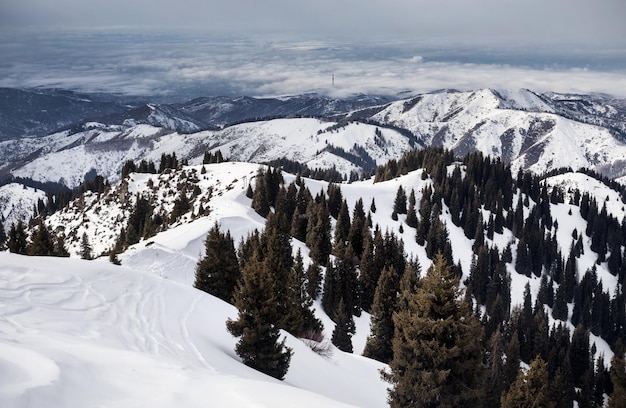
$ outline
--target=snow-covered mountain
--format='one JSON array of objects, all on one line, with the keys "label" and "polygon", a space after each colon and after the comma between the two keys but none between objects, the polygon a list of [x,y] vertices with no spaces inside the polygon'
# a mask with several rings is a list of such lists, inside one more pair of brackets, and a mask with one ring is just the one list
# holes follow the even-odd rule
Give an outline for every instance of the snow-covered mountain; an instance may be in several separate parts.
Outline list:
[{"label": "snow-covered mountain", "polygon": [[[124,266],[113,266],[103,259],[88,262],[76,259],[53,259],[0,253],[0,296],[8,300],[5,320],[0,318],[0,366],[7,377],[0,388],[0,401],[6,407],[22,407],[50,403],[66,407],[108,404],[125,407],[148,403],[157,406],[198,406],[206,404],[206,397],[219,406],[342,406],[385,407],[387,384],[380,379],[379,371],[384,365],[359,356],[369,332],[369,314],[356,319],[357,333],[353,338],[355,354],[348,354],[334,349],[330,358],[316,355],[301,341],[283,332],[295,353],[285,382],[277,381],[244,366],[233,352],[235,341],[225,329],[224,322],[236,316],[236,309],[212,296],[192,288],[195,265],[201,255],[205,234],[217,221],[223,231],[229,230],[236,241],[262,226],[265,220],[253,211],[245,194],[259,166],[251,163],[226,163],[190,166],[162,174],[133,174],[103,195],[89,193],[45,221],[54,232],[63,234],[73,257],[77,257],[80,235],[87,235],[97,255],[112,246],[121,227],[126,223],[137,196],[148,197],[157,211],[170,212],[183,182],[189,191],[199,189],[190,199],[190,210],[167,229],[134,245],[119,256]],[[351,209],[360,198],[366,203],[376,198],[377,211],[371,215],[373,223],[398,235],[404,242],[408,256],[417,256],[424,270],[430,265],[423,247],[415,244],[415,230],[404,224],[405,214],[394,222],[391,217],[397,188],[414,189],[419,203],[422,188],[433,183],[420,169],[395,179],[375,184],[371,179],[342,186],[343,195]],[[600,202],[607,201],[607,210],[620,221],[626,213],[616,192],[586,175],[572,173],[549,178],[546,183],[590,193]],[[550,209],[559,226],[553,230],[561,250],[568,250],[573,230],[584,231],[586,225],[576,205],[555,203]],[[466,278],[473,258],[472,243],[444,210],[442,216],[447,224],[455,258]],[[579,263],[580,272],[594,267],[608,293],[617,283],[604,264],[598,264],[586,237]],[[540,279],[518,274],[510,263],[512,306],[523,302],[523,287],[529,282],[534,298],[539,290]],[[510,230],[495,234],[492,244],[501,248],[516,240]],[[610,361],[611,350],[600,337],[590,336],[598,354]],[[313,194],[328,188],[328,182],[303,179]],[[334,325],[316,302],[316,314],[323,320],[328,337]],[[300,248],[308,264],[308,247],[293,239],[294,252]],[[286,184],[296,179],[293,175],[284,174]],[[201,203],[207,215],[197,216]]]},{"label": "snow-covered mountain", "polygon": [[[606,104],[602,104],[590,98],[551,94],[547,97],[527,90],[498,90],[485,89],[473,92],[445,92],[421,95],[412,99],[395,102],[369,117],[376,122],[393,125],[410,131],[428,146],[442,146],[454,150],[457,155],[462,156],[471,151],[480,151],[486,155],[501,158],[515,169],[519,168],[541,173],[563,167],[594,169],[612,178],[626,176],[626,148],[624,126],[625,110]],[[362,115],[354,112],[353,117]]]},{"label": "snow-covered mountain", "polygon": [[0,88],[0,140],[5,140],[27,136],[43,136],[85,121],[94,118],[127,111],[138,104],[135,99],[106,94],[87,94],[58,89],[24,89]]},{"label": "snow-covered mountain", "polygon": [[183,103],[173,104],[177,109],[193,117],[203,121],[211,125],[220,127],[230,124],[262,119],[293,117],[328,117],[374,106],[380,106],[390,102],[387,98],[369,95],[359,95],[345,99],[334,99],[315,94],[306,94],[279,98],[263,98],[241,97],[236,98],[224,97],[209,97],[199,98]]},{"label": "snow-covered mountain", "polygon": [[[150,104],[119,114],[107,116],[96,122],[86,122],[48,136],[12,139],[0,142],[0,181],[18,177],[33,179],[38,182],[58,183],[74,188],[84,180],[85,175],[97,173],[115,183],[119,178],[121,167],[125,161],[151,160],[158,163],[162,154],[174,153],[194,164],[200,163],[204,152],[220,150],[229,160],[260,162],[286,159],[315,168],[337,170],[346,180],[354,175],[371,174],[373,168],[418,146],[442,146],[454,150],[458,156],[477,150],[511,164],[512,168],[542,173],[564,167],[589,168],[618,180],[626,178],[625,102],[603,96],[582,96],[554,94],[537,94],[528,90],[497,90],[485,89],[473,92],[441,91],[391,103],[372,97],[362,97],[341,102],[316,96],[306,96],[276,99],[232,98],[205,98],[174,106]],[[204,127],[227,123],[251,117],[298,115],[332,115],[334,119],[291,118],[246,122],[216,130],[194,132]],[[356,109],[340,116],[341,109]]]}]

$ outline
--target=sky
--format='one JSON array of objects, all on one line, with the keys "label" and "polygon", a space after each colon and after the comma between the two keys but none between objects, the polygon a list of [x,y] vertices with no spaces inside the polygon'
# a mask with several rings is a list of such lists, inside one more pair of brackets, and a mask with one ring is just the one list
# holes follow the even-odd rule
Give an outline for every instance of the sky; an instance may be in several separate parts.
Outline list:
[{"label": "sky", "polygon": [[[333,0],[300,1],[274,0],[257,1],[247,0],[214,1],[188,0],[55,0],[5,0],[0,3],[0,50],[4,57],[0,64],[0,86],[51,86],[122,93],[172,95],[182,98],[202,93],[248,94],[253,96],[319,92],[340,97],[359,92],[395,95],[405,92],[426,92],[442,88],[529,87],[539,91],[602,92],[626,96],[626,5],[623,0]],[[332,87],[329,79],[335,73],[338,86]]]}]

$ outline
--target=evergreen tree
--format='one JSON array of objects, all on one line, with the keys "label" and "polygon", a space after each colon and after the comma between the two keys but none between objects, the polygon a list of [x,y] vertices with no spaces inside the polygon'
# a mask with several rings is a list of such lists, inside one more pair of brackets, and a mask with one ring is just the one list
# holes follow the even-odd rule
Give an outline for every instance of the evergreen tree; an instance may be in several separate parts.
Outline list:
[{"label": "evergreen tree", "polygon": [[354,323],[352,315],[346,312],[346,306],[341,298],[338,304],[338,311],[335,318],[336,320],[336,325],[333,331],[331,341],[339,350],[350,353],[353,353],[353,347],[351,339],[351,336],[354,331]]},{"label": "evergreen tree", "polygon": [[66,247],[64,235],[60,233],[56,236],[54,244],[54,255],[58,257],[69,257],[70,255]]},{"label": "evergreen tree", "polygon": [[238,280],[240,276],[239,265],[237,258],[233,240],[229,231],[225,234],[221,232],[217,223],[209,231],[204,242],[205,246],[205,256],[198,261],[195,270],[195,280],[194,287],[217,297],[227,302],[232,302],[233,294]]},{"label": "evergreen tree", "polygon": [[355,256],[359,259],[361,258],[363,251],[365,235],[370,234],[369,228],[367,226],[367,222],[363,208],[363,204],[362,199],[358,199],[355,205],[353,212],[352,223],[349,230],[348,239],[350,246],[351,246]]},{"label": "evergreen tree", "polygon": [[[185,214],[191,209],[191,205],[185,189],[183,188],[180,192],[180,194],[174,202],[173,209],[171,215],[171,220],[173,221],[178,220],[181,216]],[[143,229],[139,229],[137,234],[143,235]]]},{"label": "evergreen tree", "polygon": [[416,228],[418,225],[418,221],[415,206],[416,201],[415,196],[414,190],[412,190],[410,195],[409,198],[409,206],[407,212],[406,223],[409,227]]},{"label": "evergreen tree", "polygon": [[292,286],[296,284],[292,268],[293,264],[292,248],[287,228],[287,221],[283,215],[272,213],[267,217],[265,228],[260,239],[263,261],[263,266],[266,273],[266,278],[271,286],[274,298],[272,314],[269,319],[280,328],[297,335],[301,324],[301,318]]},{"label": "evergreen tree", "polygon": [[568,357],[572,373],[572,377],[575,387],[582,387],[584,383],[587,383],[582,379],[586,379],[585,375],[590,369],[590,363],[592,362],[589,350],[589,332],[580,325],[577,326],[572,335],[571,343]]},{"label": "evergreen tree", "polygon": [[501,399],[501,408],[532,408],[536,407],[549,408],[555,407],[555,402],[550,400],[550,384],[548,380],[548,368],[547,363],[538,357],[531,362],[530,367],[527,373],[521,373],[506,393],[504,393]]},{"label": "evergreen tree", "polygon": [[52,237],[49,231],[41,219],[39,219],[37,227],[33,233],[31,239],[31,243],[28,247],[27,251],[28,255],[35,256],[50,256],[54,254],[54,242]]},{"label": "evergreen tree", "polygon": [[232,335],[239,338],[235,351],[244,364],[273,377],[282,380],[287,373],[292,355],[292,350],[285,346],[285,339],[279,341],[280,335],[279,328],[272,320],[275,308],[274,304],[275,294],[266,270],[258,253],[253,255],[244,267],[239,287],[234,296],[238,314],[237,320],[227,320],[227,328]]},{"label": "evergreen tree", "polygon": [[391,372],[382,374],[393,386],[389,391],[389,402],[391,407],[440,407],[479,406],[483,396],[483,353],[479,341],[468,341],[468,339],[482,339],[482,329],[478,320],[470,311],[467,304],[460,299],[459,278],[453,275],[451,269],[441,254],[437,254],[433,265],[421,281],[416,292],[407,297],[407,306],[400,308],[394,316],[395,331],[393,342],[394,358],[389,364]]},{"label": "evergreen tree", "polygon": [[255,178],[255,187],[252,198],[252,207],[257,213],[263,217],[265,217],[269,214],[270,210],[270,205],[268,187],[266,181],[266,177],[261,168],[260,167]]},{"label": "evergreen tree", "polygon": [[[351,246],[339,243],[335,252],[336,257],[333,270],[334,276],[331,273],[330,278],[335,280],[331,290],[335,292],[330,294],[330,298],[336,302],[331,305],[327,302],[325,308],[330,307],[330,312],[327,311],[333,318],[337,312],[339,299],[342,299],[346,308],[346,313],[351,316],[352,315],[360,316],[361,312],[360,301],[360,290],[358,282],[358,273],[355,262],[355,255]],[[326,285],[325,290],[324,297],[326,297]]]},{"label": "evergreen tree", "polygon": [[90,260],[93,258],[92,251],[92,247],[90,243],[87,235],[85,231],[81,237],[80,246],[80,254],[82,259]]},{"label": "evergreen tree", "polygon": [[[2,219],[0,219],[0,250],[2,250],[7,239],[7,237],[4,224],[2,221]],[[0,218],[4,218],[2,217],[0,216]]]},{"label": "evergreen tree", "polygon": [[347,203],[344,199],[341,203],[340,208],[338,212],[337,220],[335,230],[335,242],[343,241],[347,240],[349,235],[351,224],[349,212]]},{"label": "evergreen tree", "polygon": [[499,325],[489,339],[487,359],[487,371],[485,389],[485,407],[497,407],[500,402],[500,397],[504,389],[505,383],[505,349],[504,340]]},{"label": "evergreen tree", "polygon": [[406,214],[407,210],[407,198],[406,193],[401,184],[398,188],[393,208],[394,212],[398,214]]},{"label": "evergreen tree", "polygon": [[22,221],[20,219],[17,224],[12,224],[8,235],[7,246],[10,252],[25,255],[27,252],[27,240],[25,227]]},{"label": "evergreen tree", "polygon": [[330,216],[338,220],[340,209],[344,200],[342,194],[340,186],[334,183],[329,183],[327,190],[328,198],[328,208]]},{"label": "evergreen tree", "polygon": [[321,321],[315,317],[312,309],[313,305],[313,298],[309,295],[308,286],[308,277],[304,269],[303,258],[299,248],[295,257],[291,276],[293,281],[290,285],[290,289],[293,293],[292,295],[295,300],[294,310],[289,314],[297,314],[296,318],[291,320],[296,320],[301,323],[300,327],[292,327],[292,335],[301,336],[306,333],[321,333],[324,329]]},{"label": "evergreen tree", "polygon": [[608,408],[619,408],[626,407],[626,362],[624,358],[624,349],[620,340],[616,347],[614,355],[611,361],[610,376],[610,380],[612,384],[613,390],[610,396],[608,404]]},{"label": "evergreen tree", "polygon": [[307,291],[309,295],[312,299],[317,299],[321,292],[322,270],[320,266],[316,262],[312,262],[308,267],[306,272],[307,278]]},{"label": "evergreen tree", "polygon": [[321,265],[327,265],[332,251],[331,234],[331,227],[330,218],[326,204],[325,199],[321,196],[321,202],[309,205],[307,211],[307,223],[306,242],[310,249],[310,257]]},{"label": "evergreen tree", "polygon": [[[361,308],[370,313],[378,280],[381,270],[379,270],[375,262],[374,247],[374,243],[372,235],[368,234],[365,236],[364,247],[359,267],[360,271],[358,278],[361,291]],[[380,235],[379,230],[378,233]]]},{"label": "evergreen tree", "polygon": [[383,269],[377,285],[371,310],[370,333],[367,339],[363,353],[364,356],[386,363],[388,363],[393,357],[392,341],[394,334],[393,314],[396,308],[396,304],[399,288],[398,289],[399,280],[397,272],[393,266],[388,266]]}]

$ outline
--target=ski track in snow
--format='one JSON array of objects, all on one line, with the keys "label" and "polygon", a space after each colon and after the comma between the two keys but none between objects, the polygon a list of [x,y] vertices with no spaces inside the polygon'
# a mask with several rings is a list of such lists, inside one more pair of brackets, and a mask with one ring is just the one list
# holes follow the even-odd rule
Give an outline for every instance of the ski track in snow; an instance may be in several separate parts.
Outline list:
[{"label": "ski track in snow", "polygon": [[336,407],[356,406],[379,407],[385,406],[386,386],[379,378],[378,371],[382,364],[334,350],[332,362],[311,352],[305,345],[287,334],[288,345],[297,351],[292,360],[292,368],[283,383],[242,365],[234,353],[235,340],[225,329],[226,319],[236,317],[236,308],[222,301],[190,287],[151,274],[113,265],[101,260],[89,261],[40,257],[28,257],[0,252],[0,405],[4,408],[54,406],[72,408],[96,406],[132,407],[144,406],[167,407],[188,407],[212,405],[230,407]]}]

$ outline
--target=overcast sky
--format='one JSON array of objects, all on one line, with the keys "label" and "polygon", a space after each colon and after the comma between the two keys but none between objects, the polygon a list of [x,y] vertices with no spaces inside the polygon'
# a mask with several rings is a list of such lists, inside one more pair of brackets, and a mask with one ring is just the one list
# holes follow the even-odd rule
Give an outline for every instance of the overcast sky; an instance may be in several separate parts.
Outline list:
[{"label": "overcast sky", "polygon": [[626,1],[622,0],[221,0],[2,0],[0,4],[0,27],[61,27],[65,28],[121,26],[171,28],[197,28],[236,33],[271,33],[315,36],[325,38],[349,37],[368,38],[385,38],[402,37],[417,40],[430,40],[444,37],[449,39],[480,42],[487,41],[513,41],[526,44],[571,42],[584,45],[621,46],[626,45]]}]

